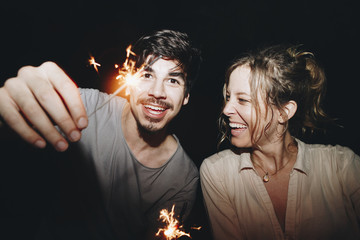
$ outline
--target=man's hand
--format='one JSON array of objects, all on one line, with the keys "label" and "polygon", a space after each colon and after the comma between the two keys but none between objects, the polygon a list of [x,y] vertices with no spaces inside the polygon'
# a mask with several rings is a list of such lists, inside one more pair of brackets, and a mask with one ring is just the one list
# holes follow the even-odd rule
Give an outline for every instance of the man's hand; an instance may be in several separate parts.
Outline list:
[{"label": "man's hand", "polygon": [[83,104],[77,87],[69,77],[54,62],[46,62],[38,67],[27,66],[19,69],[17,77],[8,79],[0,90],[0,116],[4,122],[26,141],[35,146],[40,148],[44,148],[46,144],[45,139],[54,146],[57,151],[65,151],[68,147],[68,142],[56,129],[53,124],[58,125],[66,136],[68,140],[74,142],[79,140],[81,136],[81,130],[87,126],[88,122],[86,111]]}]

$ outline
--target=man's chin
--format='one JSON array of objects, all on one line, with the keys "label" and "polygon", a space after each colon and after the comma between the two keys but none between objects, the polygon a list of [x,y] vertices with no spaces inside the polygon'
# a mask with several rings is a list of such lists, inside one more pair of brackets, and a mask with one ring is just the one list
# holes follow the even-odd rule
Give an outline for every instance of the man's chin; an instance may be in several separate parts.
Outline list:
[{"label": "man's chin", "polygon": [[157,133],[162,131],[165,127],[161,126],[159,126],[160,124],[154,122],[150,122],[150,123],[143,124],[139,123],[137,125],[140,133],[144,133],[153,135]]}]

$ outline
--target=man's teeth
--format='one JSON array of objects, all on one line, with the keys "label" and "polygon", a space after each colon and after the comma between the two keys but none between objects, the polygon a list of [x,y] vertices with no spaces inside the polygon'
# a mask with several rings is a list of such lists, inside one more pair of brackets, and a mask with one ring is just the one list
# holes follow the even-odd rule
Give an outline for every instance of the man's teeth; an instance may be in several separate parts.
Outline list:
[{"label": "man's teeth", "polygon": [[144,105],[145,108],[156,111],[165,111],[165,108],[161,107],[157,107],[152,105]]},{"label": "man's teeth", "polygon": [[247,128],[246,125],[237,123],[229,123],[229,126],[232,128],[240,128],[244,129]]}]

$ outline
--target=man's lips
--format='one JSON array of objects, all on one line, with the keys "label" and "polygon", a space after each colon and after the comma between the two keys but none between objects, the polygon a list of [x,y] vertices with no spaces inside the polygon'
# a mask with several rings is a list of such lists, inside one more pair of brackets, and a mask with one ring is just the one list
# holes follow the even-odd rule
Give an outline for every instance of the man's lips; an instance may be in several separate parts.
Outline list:
[{"label": "man's lips", "polygon": [[165,117],[167,112],[168,108],[161,106],[154,105],[150,104],[146,104],[144,105],[143,106],[143,112],[148,119],[148,120],[155,121],[159,121]]},{"label": "man's lips", "polygon": [[158,120],[162,118],[166,115],[167,110],[172,108],[172,104],[162,100],[151,98],[143,100],[139,100],[139,103],[143,105],[143,110],[146,116],[147,115],[149,117],[153,119],[158,119]]},{"label": "man's lips", "polygon": [[162,113],[168,109],[168,108],[162,106],[158,106],[149,104],[144,104],[146,105],[143,105],[145,109],[146,109],[151,113],[157,115],[161,114]]}]

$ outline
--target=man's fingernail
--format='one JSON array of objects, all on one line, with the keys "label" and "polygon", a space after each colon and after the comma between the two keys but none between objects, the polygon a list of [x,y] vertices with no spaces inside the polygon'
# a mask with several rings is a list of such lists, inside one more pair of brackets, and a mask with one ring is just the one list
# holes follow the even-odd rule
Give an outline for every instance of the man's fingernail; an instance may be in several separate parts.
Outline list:
[{"label": "man's fingernail", "polygon": [[34,144],[37,148],[44,148],[46,145],[45,141],[41,140],[37,140]]},{"label": "man's fingernail", "polygon": [[82,117],[78,120],[78,124],[77,124],[79,128],[85,128],[87,126],[88,122],[86,118]]},{"label": "man's fingernail", "polygon": [[70,137],[71,141],[78,141],[80,139],[80,135],[81,136],[79,131],[75,130],[70,133]]},{"label": "man's fingernail", "polygon": [[57,142],[55,146],[58,151],[62,151],[61,152],[66,150],[68,146],[68,145],[65,141],[61,140]]}]

